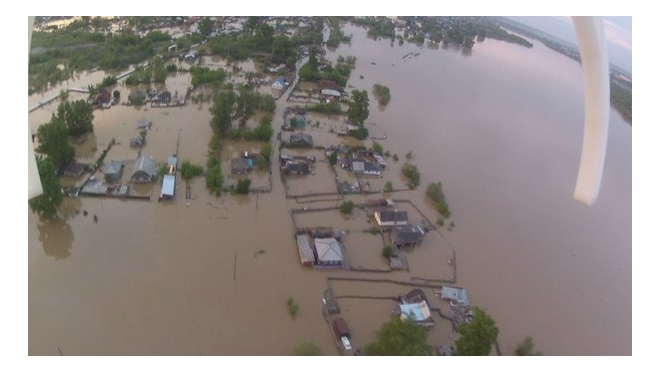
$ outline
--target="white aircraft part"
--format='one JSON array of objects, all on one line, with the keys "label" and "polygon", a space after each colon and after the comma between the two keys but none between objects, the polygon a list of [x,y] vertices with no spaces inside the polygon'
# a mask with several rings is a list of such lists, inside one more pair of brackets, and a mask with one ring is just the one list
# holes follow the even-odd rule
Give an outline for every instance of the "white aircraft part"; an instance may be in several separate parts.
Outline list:
[{"label": "white aircraft part", "polygon": [[[41,195],[43,190],[40,178],[34,153],[30,130],[28,125],[28,199]],[[29,58],[29,53],[31,42],[31,38],[35,17],[30,15],[28,18],[28,60]]]},{"label": "white aircraft part", "polygon": [[609,64],[604,30],[601,17],[572,17],[579,43],[585,89],[585,104],[584,133],[580,165],[574,195],[575,200],[587,205],[593,204],[597,198],[600,187],[606,152],[609,120],[610,105]]}]

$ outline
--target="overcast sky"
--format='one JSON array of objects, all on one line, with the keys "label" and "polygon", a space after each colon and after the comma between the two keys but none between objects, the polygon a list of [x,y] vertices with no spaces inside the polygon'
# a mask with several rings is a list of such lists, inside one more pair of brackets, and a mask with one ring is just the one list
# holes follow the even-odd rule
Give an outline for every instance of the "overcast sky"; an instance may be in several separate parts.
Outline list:
[{"label": "overcast sky", "polygon": [[[618,17],[603,17],[603,22],[606,35],[608,42],[608,47],[610,62],[615,65],[632,73],[632,17],[628,16],[620,16]],[[577,46],[578,42],[574,27],[570,17],[523,16],[509,17],[510,18],[572,43]]]}]

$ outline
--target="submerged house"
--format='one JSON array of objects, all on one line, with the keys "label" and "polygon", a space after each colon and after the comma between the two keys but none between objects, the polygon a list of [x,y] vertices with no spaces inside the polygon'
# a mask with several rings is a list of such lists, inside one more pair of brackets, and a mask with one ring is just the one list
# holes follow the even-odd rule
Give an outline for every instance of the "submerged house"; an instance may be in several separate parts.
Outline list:
[{"label": "submerged house", "polygon": [[87,165],[79,163],[74,159],[67,165],[63,172],[63,175],[68,177],[77,178],[81,176],[87,168]]},{"label": "submerged house", "polygon": [[120,179],[122,175],[123,169],[124,164],[120,161],[112,161],[105,167],[104,171],[104,175],[107,181],[115,181]]},{"label": "submerged house", "polygon": [[94,99],[93,104],[96,105],[102,105],[109,104],[111,101],[111,96],[110,92],[106,89],[101,89],[98,93]]},{"label": "submerged house", "polygon": [[287,161],[285,165],[281,168],[283,172],[288,175],[306,175],[310,173],[310,168],[308,162],[295,162]]},{"label": "submerged house", "polygon": [[443,286],[441,290],[441,298],[449,301],[452,306],[468,306],[469,303],[466,290],[463,288],[451,287],[447,286]]},{"label": "submerged house", "polygon": [[424,230],[418,226],[404,225],[402,226],[396,226],[391,232],[391,237],[393,245],[399,248],[404,247],[413,247],[417,246],[422,242],[424,234]]},{"label": "submerged house", "polygon": [[152,156],[143,155],[137,159],[135,164],[134,171],[131,177],[131,180],[136,183],[148,183],[152,182],[156,180],[158,171],[156,163]]},{"label": "submerged house", "polygon": [[374,217],[379,227],[385,227],[402,226],[408,224],[408,216],[407,211],[401,211],[393,210],[395,211],[387,210],[379,210],[374,212]]},{"label": "submerged house", "polygon": [[232,175],[242,175],[252,171],[253,169],[253,161],[251,158],[241,157],[232,158],[231,163],[231,171]]},{"label": "submerged house", "polygon": [[319,265],[326,266],[338,266],[342,264],[343,259],[343,255],[341,250],[341,246],[338,240],[334,238],[315,238],[314,242],[316,253],[317,261]]},{"label": "submerged house", "polygon": [[298,132],[298,133],[291,134],[289,141],[289,145],[291,146],[300,147],[313,147],[313,139],[311,135],[302,132]]},{"label": "submerged house", "polygon": [[434,327],[434,321],[432,317],[431,309],[428,304],[426,296],[422,290],[417,287],[401,297],[401,304],[399,304],[400,316],[400,320],[411,320],[424,327]]}]

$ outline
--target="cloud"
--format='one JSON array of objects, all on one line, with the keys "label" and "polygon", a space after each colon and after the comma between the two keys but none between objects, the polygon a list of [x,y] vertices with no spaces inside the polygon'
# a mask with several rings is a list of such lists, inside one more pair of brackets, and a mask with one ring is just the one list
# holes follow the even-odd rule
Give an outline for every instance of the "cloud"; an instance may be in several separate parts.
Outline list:
[{"label": "cloud", "polygon": [[632,53],[632,32],[624,28],[609,20],[605,19],[604,18],[603,22],[605,33],[607,39],[613,46],[617,46],[626,50]]}]

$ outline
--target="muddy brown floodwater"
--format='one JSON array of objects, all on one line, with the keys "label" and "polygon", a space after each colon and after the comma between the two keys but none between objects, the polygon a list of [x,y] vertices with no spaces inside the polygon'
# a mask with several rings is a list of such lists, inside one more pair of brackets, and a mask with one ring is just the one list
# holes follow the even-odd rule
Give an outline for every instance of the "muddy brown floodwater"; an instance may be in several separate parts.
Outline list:
[{"label": "muddy brown floodwater", "polygon": [[[607,157],[599,200],[589,208],[572,200],[582,141],[583,99],[581,65],[536,43],[531,49],[488,39],[475,45],[470,55],[451,48],[434,49],[367,39],[364,29],[347,25],[344,33],[353,35],[351,42],[327,53],[328,59],[354,54],[358,60],[348,85],[370,91],[376,82],[390,87],[392,98],[388,106],[379,109],[372,95],[369,121],[388,134],[380,144],[401,159],[398,163],[389,158],[387,172],[373,184],[380,188],[384,179],[403,186],[399,170],[409,150],[423,177],[419,190],[399,192],[392,198],[409,199],[434,222],[437,215],[423,195],[427,183],[441,180],[456,227],[425,239],[421,248],[408,254],[409,271],[375,274],[302,268],[294,238],[293,223],[349,228],[347,250],[370,246],[350,254],[355,266],[378,269],[387,267],[372,246],[376,238],[360,230],[370,225],[364,213],[343,219],[337,211],[290,215],[289,209],[310,206],[288,198],[274,163],[272,192],[237,196],[209,196],[202,177],[192,181],[190,201],[186,199],[180,179],[176,199],[170,202],[84,197],[65,199],[60,220],[46,222],[28,213],[29,267],[29,355],[74,355],[290,355],[297,344],[308,340],[317,344],[325,355],[339,355],[320,310],[323,291],[330,285],[337,295],[398,296],[409,290],[396,285],[331,280],[327,277],[381,277],[408,281],[412,276],[451,278],[446,257],[456,250],[458,285],[467,289],[471,304],[485,308],[499,326],[499,341],[503,354],[510,354],[526,335],[532,335],[537,349],[548,355],[628,355],[632,354],[631,128],[612,110]],[[137,108],[121,106],[95,111],[93,139],[81,151],[83,158],[93,160],[113,137],[119,144],[110,151],[107,160],[134,160],[138,153],[128,145],[141,118],[153,121],[143,152],[162,162],[175,151],[179,140],[179,158],[204,165],[210,135],[208,102],[177,108]],[[377,328],[389,318],[392,301],[339,298],[339,302],[357,347],[373,341]],[[306,183],[300,179],[290,180],[290,190],[302,193],[327,188],[333,174],[323,168]],[[450,342],[450,325],[439,319],[428,340],[433,345]],[[32,131],[51,116],[57,101],[29,115]],[[186,74],[177,74],[167,79],[166,87],[182,95],[190,81]],[[295,319],[289,316],[286,302],[292,296],[301,307]],[[285,98],[279,99],[273,127],[280,128]],[[224,148],[226,152],[239,153],[252,143]],[[323,144],[330,140],[326,133],[310,131]],[[431,290],[426,290],[432,305],[441,305]],[[334,206],[339,202],[329,200],[314,205]],[[123,101],[131,89],[120,86]],[[351,196],[352,201],[366,200],[367,196]],[[353,181],[343,169],[337,175]],[[223,66],[221,59],[208,62]]]}]

